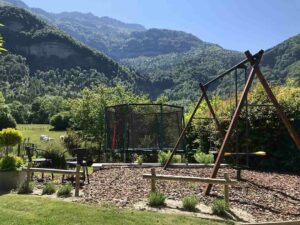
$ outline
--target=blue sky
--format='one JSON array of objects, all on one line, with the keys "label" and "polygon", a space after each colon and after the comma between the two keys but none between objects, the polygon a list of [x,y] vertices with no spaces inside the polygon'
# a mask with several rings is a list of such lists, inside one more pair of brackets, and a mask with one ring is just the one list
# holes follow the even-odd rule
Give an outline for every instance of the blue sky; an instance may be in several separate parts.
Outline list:
[{"label": "blue sky", "polygon": [[169,29],[182,30],[193,34],[205,41],[219,44],[224,48],[242,51],[249,49],[253,51],[270,48],[288,38],[300,33],[300,0],[197,0],[25,0],[23,1],[31,7],[38,7],[51,12],[73,11],[90,12],[98,16],[108,16],[125,22],[142,24],[147,28],[165,28]]}]

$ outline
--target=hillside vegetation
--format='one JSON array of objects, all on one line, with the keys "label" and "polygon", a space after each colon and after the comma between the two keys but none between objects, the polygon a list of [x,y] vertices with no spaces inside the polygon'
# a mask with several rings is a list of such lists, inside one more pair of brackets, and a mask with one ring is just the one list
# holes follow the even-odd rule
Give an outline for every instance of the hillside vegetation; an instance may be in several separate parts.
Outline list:
[{"label": "hillside vegetation", "polygon": [[25,10],[18,8],[5,6],[0,8],[0,20],[4,25],[1,30],[5,42],[4,46],[12,53],[22,56],[26,58],[31,71],[55,69],[69,69],[77,67],[81,67],[83,69],[96,69],[110,79],[120,79],[124,81],[127,80],[132,83],[135,78],[135,74],[126,70],[104,55],[87,47],[55,28],[47,24]]},{"label": "hillside vegetation", "polygon": [[[199,95],[199,82],[206,82],[228,68],[240,61],[245,55],[240,52],[227,50],[217,45],[205,42],[190,34],[184,32],[161,29],[148,29],[138,24],[129,24],[107,17],[98,17],[90,13],[68,12],[56,14],[47,12],[41,9],[31,9],[20,0],[0,0],[0,1],[25,8],[38,16],[39,19],[19,9],[14,9],[12,14],[20,14],[20,18],[25,17],[24,22],[29,21],[27,17],[33,18],[30,26],[24,25],[25,31],[15,31],[8,36],[7,47],[11,52],[21,55],[27,59],[26,63],[32,71],[38,69],[37,73],[30,72],[30,77],[34,77],[34,81],[28,83],[38,83],[42,87],[37,90],[33,88],[37,94],[44,94],[70,96],[76,96],[83,87],[101,83],[112,85],[121,83],[148,94],[154,99],[158,96],[165,95],[172,101],[186,106],[190,101],[194,101]],[[275,84],[283,84],[288,78],[292,78],[299,83],[300,55],[300,36],[299,34],[266,51],[262,61],[262,69],[268,80]],[[228,76],[221,82],[211,87],[211,91],[224,97],[229,96],[233,90],[233,76]],[[79,40],[93,48],[99,50],[116,59],[123,65],[132,69],[125,69],[103,55],[88,48],[63,33],[57,29],[41,21],[41,19],[49,22]],[[21,21],[12,16],[9,20],[6,30],[17,29],[15,21]],[[12,36],[18,36],[21,35],[22,39],[16,38],[17,46],[9,45]],[[27,39],[23,37],[25,33],[30,37],[25,44],[33,48],[25,48],[23,41]],[[35,48],[40,42],[47,49],[43,51],[39,48]],[[59,48],[62,53],[56,57],[55,48]],[[91,53],[86,58],[86,52]],[[33,49],[33,54],[28,54]],[[66,61],[61,57],[67,57]],[[240,84],[245,81],[241,79]],[[42,51],[45,55],[41,56]]]}]

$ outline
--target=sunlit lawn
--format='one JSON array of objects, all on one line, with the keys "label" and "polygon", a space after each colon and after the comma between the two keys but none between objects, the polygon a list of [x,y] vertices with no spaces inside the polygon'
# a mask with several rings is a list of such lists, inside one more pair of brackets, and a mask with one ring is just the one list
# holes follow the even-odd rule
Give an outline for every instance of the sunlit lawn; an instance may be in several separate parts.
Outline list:
[{"label": "sunlit lawn", "polygon": [[112,207],[101,207],[97,205],[91,205],[69,202],[42,197],[34,196],[24,196],[12,194],[0,196],[0,224],[5,225],[27,225],[31,224],[42,225],[54,225],[58,224],[69,225],[87,225],[92,224],[119,225],[169,225],[173,224],[188,225],[209,225],[226,224],[224,223],[200,219],[193,217],[172,214],[164,214],[152,212],[140,211],[135,211],[127,209],[120,209]]},{"label": "sunlit lawn", "polygon": [[23,135],[26,140],[29,138],[29,142],[32,143],[36,144],[38,148],[46,148],[47,144],[48,146],[50,142],[48,143],[42,142],[40,139],[41,134],[46,135],[54,139],[51,143],[55,144],[56,145],[61,145],[60,136],[65,134],[65,131],[52,131],[48,130],[51,129],[51,126],[47,124],[19,124],[17,127],[17,129],[21,131]]}]

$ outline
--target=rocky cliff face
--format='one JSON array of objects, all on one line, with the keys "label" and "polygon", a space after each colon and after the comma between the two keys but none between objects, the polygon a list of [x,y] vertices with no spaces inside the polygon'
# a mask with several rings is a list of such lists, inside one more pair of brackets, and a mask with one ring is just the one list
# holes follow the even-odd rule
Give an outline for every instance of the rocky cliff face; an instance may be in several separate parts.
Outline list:
[{"label": "rocky cliff face", "polygon": [[21,55],[27,58],[31,70],[58,69],[56,68],[65,69],[72,68],[78,66],[88,69],[92,68],[99,69],[99,71],[110,75],[114,73],[116,74],[123,70],[117,64],[102,54],[94,51],[78,42],[62,32],[40,20],[35,16],[24,10],[19,8],[4,6],[6,7],[0,7],[0,20],[4,27],[1,27],[1,32],[5,41],[4,46],[12,53]]},{"label": "rocky cliff face", "polygon": [[60,59],[66,59],[72,56],[79,56],[79,54],[70,46],[66,44],[55,41],[47,41],[43,42],[37,43],[27,46],[20,46],[19,48],[22,53],[23,51],[25,55],[31,55],[35,57],[44,57],[48,58],[52,57],[56,57]]}]

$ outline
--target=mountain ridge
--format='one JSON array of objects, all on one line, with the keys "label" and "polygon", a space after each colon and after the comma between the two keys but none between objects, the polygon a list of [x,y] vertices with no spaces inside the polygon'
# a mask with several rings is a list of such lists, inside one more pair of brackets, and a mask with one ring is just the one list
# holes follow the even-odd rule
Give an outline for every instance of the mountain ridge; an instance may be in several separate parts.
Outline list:
[{"label": "mountain ridge", "polygon": [[8,50],[8,54],[12,53],[26,58],[31,72],[42,71],[71,69],[79,67],[82,69],[89,70],[94,69],[108,79],[108,82],[111,86],[120,82],[127,83],[131,86],[136,86],[146,82],[143,78],[134,72],[120,65],[100,52],[97,52],[77,41],[70,36],[60,31],[56,28],[45,23],[29,12],[23,9],[9,6],[0,6],[0,20],[4,25],[1,29],[1,33],[4,39],[4,47]]},{"label": "mountain ridge", "polygon": [[[146,80],[150,80],[152,84],[146,84],[146,90],[153,98],[162,94],[167,96],[172,100],[179,101],[183,99],[193,100],[198,96],[198,82],[204,82],[241,60],[244,56],[241,52],[237,51],[227,50],[216,44],[205,42],[193,35],[185,32],[153,28],[140,31],[133,30],[123,30],[126,28],[111,29],[110,24],[111,18],[107,17],[108,22],[99,25],[98,17],[89,13],[71,12],[62,13],[62,18],[70,17],[67,22],[61,21],[61,18],[56,18],[60,23],[51,23],[76,39],[81,41],[93,49],[97,49],[121,63],[123,66],[128,67],[137,72],[139,76]],[[271,48],[266,50],[262,62],[262,69],[267,78],[271,83],[278,84],[284,83],[287,79],[291,78],[300,83],[299,75],[300,67],[300,35],[298,34]],[[218,91],[228,91],[230,87],[230,80],[227,80],[223,86]],[[95,24],[83,17],[97,18]],[[74,17],[74,13],[78,13],[79,16]],[[39,9],[46,15],[46,11]],[[117,25],[122,21],[117,21]],[[97,23],[100,27],[98,30]],[[12,1],[22,2],[17,0]]]}]

